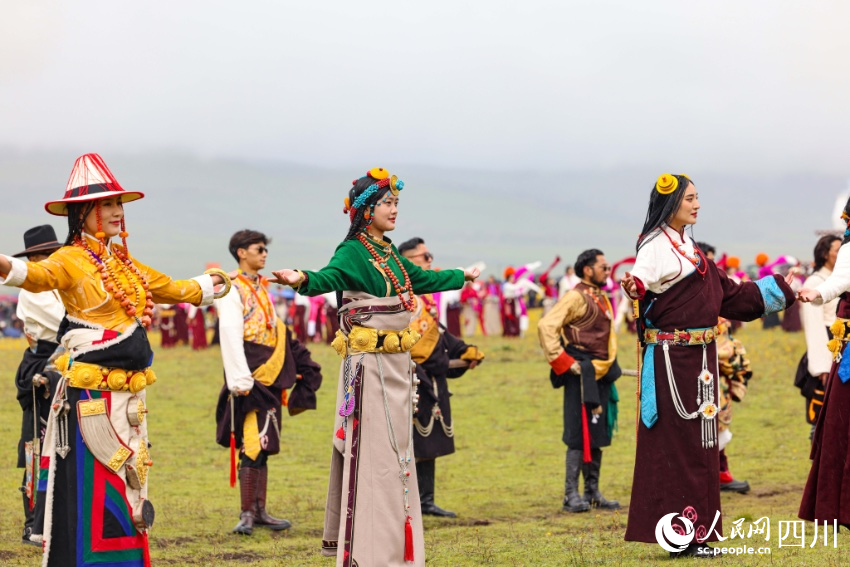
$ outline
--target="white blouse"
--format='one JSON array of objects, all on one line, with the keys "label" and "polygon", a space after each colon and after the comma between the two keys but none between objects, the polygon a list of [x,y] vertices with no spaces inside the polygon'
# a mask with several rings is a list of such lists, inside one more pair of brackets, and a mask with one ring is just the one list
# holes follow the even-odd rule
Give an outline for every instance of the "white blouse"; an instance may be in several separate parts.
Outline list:
[{"label": "white blouse", "polygon": [[639,250],[631,274],[642,282],[646,290],[657,294],[661,294],[674,285],[696,271],[696,267],[676,249],[678,248],[685,256],[693,257],[696,255],[694,242],[687,233],[680,234],[666,224],[650,234],[658,234]]},{"label": "white blouse", "polygon": [[[808,358],[808,373],[814,376],[830,372],[833,356],[827,347],[828,337],[826,328],[831,326],[836,318],[836,311],[839,299],[835,298],[829,302],[818,305],[811,303],[801,303],[801,317],[806,339]],[[828,279],[832,272],[826,268],[822,268],[806,279],[803,287],[809,289],[817,287]]]},{"label": "white blouse", "polygon": [[832,274],[822,283],[815,288],[821,294],[821,299],[815,300],[814,303],[818,304],[830,302],[845,292],[850,290],[850,247],[847,245],[842,245],[839,250],[834,268]]}]

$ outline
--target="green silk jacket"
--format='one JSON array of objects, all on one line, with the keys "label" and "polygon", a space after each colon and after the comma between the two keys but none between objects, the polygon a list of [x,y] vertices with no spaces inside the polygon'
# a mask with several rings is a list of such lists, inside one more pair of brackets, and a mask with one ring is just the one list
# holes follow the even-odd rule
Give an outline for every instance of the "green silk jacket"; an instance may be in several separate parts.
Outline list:
[{"label": "green silk jacket", "polygon": [[[327,265],[319,271],[303,271],[308,280],[295,290],[302,295],[313,296],[335,291],[351,290],[364,292],[379,297],[387,297],[397,295],[394,286],[370,253],[362,243],[355,239],[342,242],[336,249],[333,256]],[[380,241],[369,238],[369,241],[380,256],[385,259],[391,250],[398,257],[408,274],[415,294],[423,294],[461,288],[464,283],[464,271],[457,269],[437,271],[423,270],[399,254],[395,246],[390,241]],[[404,285],[404,277],[395,259],[391,255],[387,262],[401,285]]]}]

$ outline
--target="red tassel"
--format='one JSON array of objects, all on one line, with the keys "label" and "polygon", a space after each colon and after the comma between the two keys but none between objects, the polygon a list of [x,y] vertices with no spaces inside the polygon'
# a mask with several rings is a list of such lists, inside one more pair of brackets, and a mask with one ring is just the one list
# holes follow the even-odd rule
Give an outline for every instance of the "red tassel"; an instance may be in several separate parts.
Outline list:
[{"label": "red tassel", "polygon": [[237,475],[236,474],[236,450],[235,433],[231,431],[230,442],[230,487],[235,487]]},{"label": "red tassel", "polygon": [[143,534],[143,555],[144,567],[151,567],[151,563],[150,556],[148,536],[146,530]]},{"label": "red tassel", "polygon": [[336,432],[336,437],[342,440],[345,440],[345,431],[343,427],[340,427]]},{"label": "red tassel", "polygon": [[414,562],[413,539],[412,527],[410,521],[412,517],[408,516],[405,525],[405,543],[404,560],[407,562]]},{"label": "red tassel", "polygon": [[583,463],[589,463],[592,461],[590,444],[591,446],[588,422],[586,405],[582,403],[582,425],[583,447]]}]

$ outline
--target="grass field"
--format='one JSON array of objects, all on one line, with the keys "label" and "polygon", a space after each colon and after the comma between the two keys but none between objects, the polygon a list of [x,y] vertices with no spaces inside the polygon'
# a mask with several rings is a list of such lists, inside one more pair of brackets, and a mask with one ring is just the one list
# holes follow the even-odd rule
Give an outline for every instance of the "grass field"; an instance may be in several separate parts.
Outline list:
[{"label": "grass field", "polygon": [[[564,447],[561,442],[561,392],[551,389],[546,365],[534,334],[523,339],[478,338],[477,343],[487,354],[486,364],[452,383],[457,452],[437,461],[437,503],[460,514],[457,520],[425,519],[428,564],[436,566],[515,566],[654,565],[670,561],[660,546],[623,542],[627,513],[562,514]],[[185,347],[157,352],[155,367],[160,380],[148,391],[149,425],[153,459],[150,496],[158,514],[150,536],[154,565],[193,565],[330,566],[334,560],[319,555],[339,359],[328,345],[313,346],[314,358],[322,364],[326,383],[319,393],[319,410],[283,420],[283,452],[270,460],[269,511],[294,523],[290,531],[277,535],[259,529],[248,539],[230,534],[239,514],[239,490],[228,488],[228,451],[214,444],[214,407],[223,377],[217,348],[197,353]],[[779,522],[794,520],[808,469],[808,428],[803,419],[803,399],[793,387],[793,374],[804,347],[803,336],[763,330],[757,322],[737,334],[748,348],[755,372],[746,401],[735,406],[734,439],[727,450],[735,477],[749,480],[753,488],[749,495],[722,494],[726,536],[738,517],[748,522],[767,515],[771,521],[770,541],[736,539],[728,545],[772,548],[769,555],[725,556],[721,562],[731,565],[805,565],[834,566],[850,564],[846,531],[838,535],[838,550],[821,544],[809,549],[812,524],[807,525],[806,548],[778,547]],[[19,544],[22,519],[19,487],[21,471],[14,468],[21,419],[12,379],[25,344],[18,340],[1,340],[0,363],[4,377],[0,384],[0,505],[0,565],[38,565],[39,550]],[[601,486],[606,497],[628,505],[635,451],[635,378],[623,377],[617,384],[621,395],[619,432],[605,454]],[[620,359],[623,368],[635,368],[634,340],[622,335]]]}]

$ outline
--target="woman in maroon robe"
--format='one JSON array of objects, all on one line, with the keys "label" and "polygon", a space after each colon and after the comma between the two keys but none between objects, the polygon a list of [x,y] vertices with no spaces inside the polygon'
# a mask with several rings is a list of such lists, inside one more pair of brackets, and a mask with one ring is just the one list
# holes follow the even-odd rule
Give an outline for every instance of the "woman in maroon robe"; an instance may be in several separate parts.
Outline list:
[{"label": "woman in maroon robe", "polygon": [[[700,251],[684,228],[696,223],[699,206],[695,187],[685,175],[661,175],[651,194],[648,213],[637,247],[637,257],[632,273],[627,273],[622,283],[627,293],[640,304],[639,332],[644,350],[642,373],[640,380],[641,407],[638,427],[636,459],[626,540],[659,544],[674,555],[710,555],[706,541],[717,541],[722,529],[720,517],[719,456],[717,438],[718,371],[714,328],[720,317],[738,320],[753,320],[793,303],[794,295],[787,283],[778,275],[755,282],[735,283]],[[668,526],[678,541],[660,541],[656,534],[665,516],[675,513]]]},{"label": "woman in maroon robe", "polygon": [[840,297],[836,313],[837,319],[830,329],[833,337],[827,345],[838,360],[833,362],[826,386],[823,403],[816,423],[810,457],[812,464],[800,507],[799,517],[805,520],[830,523],[834,521],[850,530],[850,448],[850,354],[845,348],[850,336],[850,247],[850,200],[847,201],[842,218],[848,223],[832,274],[816,288],[800,290],[800,300],[806,302],[813,301],[819,304]]}]

